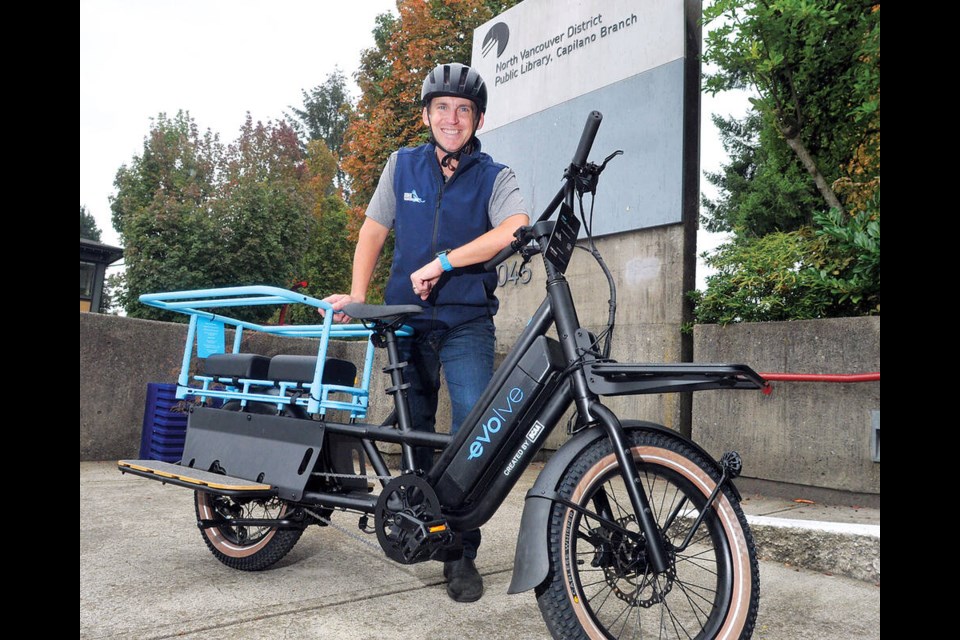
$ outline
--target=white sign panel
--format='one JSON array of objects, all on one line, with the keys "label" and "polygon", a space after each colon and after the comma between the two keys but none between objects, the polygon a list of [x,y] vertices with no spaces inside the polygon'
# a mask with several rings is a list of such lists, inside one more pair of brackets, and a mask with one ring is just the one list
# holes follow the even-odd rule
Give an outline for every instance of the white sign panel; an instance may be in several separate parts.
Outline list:
[{"label": "white sign panel", "polygon": [[568,100],[681,58],[684,54],[684,10],[682,1],[644,0],[526,0],[474,30],[472,63],[489,86],[489,105],[484,128],[486,132]]}]

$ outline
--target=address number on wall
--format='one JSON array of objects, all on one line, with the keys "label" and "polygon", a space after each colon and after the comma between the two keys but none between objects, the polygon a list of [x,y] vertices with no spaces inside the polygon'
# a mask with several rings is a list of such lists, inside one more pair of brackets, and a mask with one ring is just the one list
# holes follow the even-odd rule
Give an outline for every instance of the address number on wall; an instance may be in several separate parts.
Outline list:
[{"label": "address number on wall", "polygon": [[508,284],[519,285],[524,285],[529,283],[532,277],[532,272],[528,265],[518,260],[514,260],[508,264],[504,262],[497,266],[498,282],[498,287],[504,287]]}]

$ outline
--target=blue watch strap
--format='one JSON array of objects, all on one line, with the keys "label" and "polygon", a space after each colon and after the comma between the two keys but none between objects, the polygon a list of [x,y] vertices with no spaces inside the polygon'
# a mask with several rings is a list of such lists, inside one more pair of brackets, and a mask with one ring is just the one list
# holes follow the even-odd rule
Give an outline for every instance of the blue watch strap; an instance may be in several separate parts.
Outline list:
[{"label": "blue watch strap", "polygon": [[452,271],[454,268],[450,262],[447,256],[448,251],[447,250],[439,252],[435,255],[439,260],[443,271],[448,272]]}]

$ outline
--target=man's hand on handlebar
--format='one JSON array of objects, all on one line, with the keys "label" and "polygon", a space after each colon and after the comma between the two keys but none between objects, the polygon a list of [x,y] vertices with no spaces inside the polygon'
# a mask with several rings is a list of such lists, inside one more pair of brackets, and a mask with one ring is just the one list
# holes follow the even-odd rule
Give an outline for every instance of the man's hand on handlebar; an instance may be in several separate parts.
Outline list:
[{"label": "man's hand on handlebar", "polygon": [[[333,294],[323,299],[323,301],[329,303],[333,308],[334,313],[333,317],[333,321],[339,323],[348,323],[353,319],[341,311],[344,306],[353,303],[364,303],[365,300],[353,297],[349,294]],[[322,317],[325,317],[325,310],[321,308],[316,309]]]}]

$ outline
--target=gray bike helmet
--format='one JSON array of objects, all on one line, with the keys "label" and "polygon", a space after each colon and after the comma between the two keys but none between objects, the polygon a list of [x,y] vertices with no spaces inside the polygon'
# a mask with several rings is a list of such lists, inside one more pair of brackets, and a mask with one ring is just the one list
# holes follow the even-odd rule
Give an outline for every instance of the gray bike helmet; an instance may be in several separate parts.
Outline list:
[{"label": "gray bike helmet", "polygon": [[487,89],[484,81],[477,71],[468,66],[458,63],[449,63],[436,66],[427,76],[422,84],[421,99],[423,106],[427,106],[432,98],[440,96],[449,96],[466,98],[474,102],[477,106],[480,113],[485,113],[487,102]]}]

